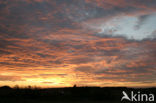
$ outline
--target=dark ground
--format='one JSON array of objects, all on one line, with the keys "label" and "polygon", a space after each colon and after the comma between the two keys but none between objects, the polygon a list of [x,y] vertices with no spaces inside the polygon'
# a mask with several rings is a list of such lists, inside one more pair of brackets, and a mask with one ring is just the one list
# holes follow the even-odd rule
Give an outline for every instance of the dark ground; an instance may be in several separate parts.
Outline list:
[{"label": "dark ground", "polygon": [[[148,94],[153,93],[151,94],[156,94],[156,88],[135,88],[117,87],[102,87],[104,88],[98,87],[79,87],[61,88],[49,88],[45,89],[35,88],[28,87],[30,88],[11,88],[7,86],[2,86],[4,87],[0,87],[0,103],[121,103],[121,97],[123,96],[122,91],[124,91],[130,95],[129,93],[132,91],[136,92],[136,94],[139,90],[142,93],[146,93]],[[122,101],[122,103],[131,103],[127,101],[126,101]]]}]

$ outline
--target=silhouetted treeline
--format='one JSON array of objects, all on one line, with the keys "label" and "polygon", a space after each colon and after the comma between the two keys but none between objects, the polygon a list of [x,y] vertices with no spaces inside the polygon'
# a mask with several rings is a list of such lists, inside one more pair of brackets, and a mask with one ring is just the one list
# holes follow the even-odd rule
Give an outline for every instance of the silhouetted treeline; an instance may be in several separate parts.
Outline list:
[{"label": "silhouetted treeline", "polygon": [[[131,91],[141,91],[141,93],[151,93],[156,94],[156,88],[135,88],[117,87],[106,87],[100,88],[102,87],[75,87],[77,86],[66,88],[30,88],[32,87],[24,88],[18,88],[20,87],[15,88],[11,88],[8,86],[2,86],[4,87],[0,87],[0,103],[3,103],[3,99],[4,100],[7,102],[4,103],[9,103],[7,101],[9,100],[15,100],[15,101],[17,103],[18,103],[16,100],[24,100],[23,103],[27,103],[24,101],[29,100],[32,100],[37,102],[38,103],[37,101],[64,101],[64,102],[67,101],[111,101],[114,103],[120,103],[121,97],[123,96],[122,91],[124,91],[128,93]],[[10,103],[14,103],[14,102],[10,102]],[[44,103],[48,103],[50,102],[46,102]],[[32,102],[34,103],[36,102]]]}]

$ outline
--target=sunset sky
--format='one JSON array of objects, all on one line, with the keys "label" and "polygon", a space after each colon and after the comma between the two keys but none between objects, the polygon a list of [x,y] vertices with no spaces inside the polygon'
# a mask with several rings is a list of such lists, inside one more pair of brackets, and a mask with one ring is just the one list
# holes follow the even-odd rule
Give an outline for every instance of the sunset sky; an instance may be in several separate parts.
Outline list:
[{"label": "sunset sky", "polygon": [[156,86],[156,0],[0,0],[0,86],[4,85],[15,86],[13,85],[25,86],[29,85],[43,87],[65,87],[72,86],[75,84],[79,86],[130,86],[135,87]]}]

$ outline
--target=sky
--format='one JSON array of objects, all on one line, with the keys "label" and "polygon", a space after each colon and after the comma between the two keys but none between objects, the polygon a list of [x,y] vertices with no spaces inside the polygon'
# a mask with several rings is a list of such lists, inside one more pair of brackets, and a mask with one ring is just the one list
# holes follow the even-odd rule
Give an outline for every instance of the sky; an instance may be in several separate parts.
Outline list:
[{"label": "sky", "polygon": [[117,86],[140,87],[152,87],[156,85],[156,0],[0,0],[0,85],[6,85],[13,86],[17,85],[22,86],[27,86],[27,85],[43,87],[67,87],[75,85],[80,86]]}]

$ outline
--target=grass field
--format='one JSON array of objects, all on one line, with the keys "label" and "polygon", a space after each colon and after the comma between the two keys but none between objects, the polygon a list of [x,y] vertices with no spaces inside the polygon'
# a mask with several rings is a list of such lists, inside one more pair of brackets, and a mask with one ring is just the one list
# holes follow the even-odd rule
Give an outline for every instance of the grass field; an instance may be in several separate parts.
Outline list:
[{"label": "grass field", "polygon": [[120,103],[122,102],[108,101],[43,101],[29,100],[22,100],[8,99],[10,100],[6,99],[2,99],[4,100],[0,100],[0,103]]},{"label": "grass field", "polygon": [[[122,97],[123,96],[122,91],[124,91],[130,95],[130,92],[133,91],[136,93],[139,91],[142,93],[146,93],[147,94],[152,93],[156,95],[156,88],[135,88],[117,87],[103,87],[105,88],[97,87],[79,87],[61,88],[46,88],[42,89],[24,88],[11,88],[6,86],[4,87],[0,87],[0,103],[121,103],[121,101],[120,101]],[[127,101],[122,101],[122,103],[130,103]]]}]

